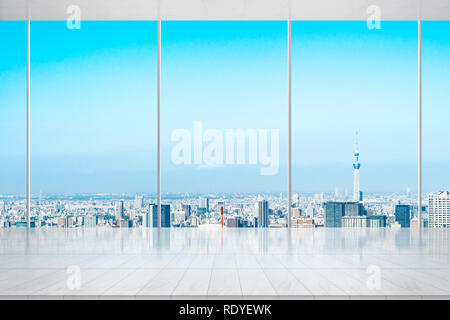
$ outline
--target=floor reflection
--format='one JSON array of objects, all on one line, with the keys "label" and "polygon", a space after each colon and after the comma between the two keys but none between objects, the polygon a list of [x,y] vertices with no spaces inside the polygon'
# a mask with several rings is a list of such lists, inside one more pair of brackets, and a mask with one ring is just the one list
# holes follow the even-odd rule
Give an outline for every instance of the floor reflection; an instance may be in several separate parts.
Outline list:
[{"label": "floor reflection", "polygon": [[67,253],[119,253],[123,254],[146,253],[176,253],[181,250],[193,253],[214,253],[218,252],[264,254],[308,254],[323,253],[327,254],[350,253],[364,254],[376,253],[397,254],[418,253],[448,256],[450,249],[450,230],[442,229],[426,229],[420,232],[414,229],[290,229],[256,229],[250,228],[230,229],[210,226],[201,228],[163,228],[159,230],[151,228],[109,229],[94,228],[90,229],[54,229],[50,230],[42,229],[6,229],[0,230],[0,253],[6,254]]},{"label": "floor reflection", "polygon": [[[209,226],[197,228],[151,230],[146,228],[124,229],[7,229],[0,230],[0,297],[20,296],[33,297],[40,296],[65,297],[75,296],[98,297],[117,295],[137,298],[168,297],[220,297],[238,298],[242,296],[281,298],[287,297],[304,298],[319,296],[411,296],[418,297],[431,296],[450,297],[450,229],[426,229],[421,232],[411,229],[237,229]],[[68,270],[79,270],[82,278],[80,290],[74,290],[67,287]],[[371,287],[367,279],[374,274],[378,276],[379,286]]]}]

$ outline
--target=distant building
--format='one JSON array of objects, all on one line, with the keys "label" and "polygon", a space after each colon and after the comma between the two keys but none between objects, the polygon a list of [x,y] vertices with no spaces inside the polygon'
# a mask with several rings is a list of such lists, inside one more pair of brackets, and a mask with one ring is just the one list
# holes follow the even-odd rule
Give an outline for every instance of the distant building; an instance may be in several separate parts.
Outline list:
[{"label": "distant building", "polygon": [[97,225],[97,216],[89,215],[88,215],[83,218],[83,223],[84,227],[96,227]]},{"label": "distant building", "polygon": [[354,220],[348,219],[346,221],[346,226],[342,225],[342,221],[343,217],[351,218],[352,217],[365,217],[366,213],[363,204],[356,201],[346,202],[339,202],[331,201],[324,204],[325,212],[325,227],[347,227],[355,225],[362,225],[365,223],[360,221],[364,219],[359,219]]},{"label": "distant building", "polygon": [[304,216],[297,216],[292,218],[292,227],[303,228],[314,228],[315,226],[313,218],[309,218]]},{"label": "distant building", "polygon": [[[15,225],[16,228],[27,228],[27,222],[25,222],[19,221],[21,222],[16,222]],[[34,221],[30,221],[30,228],[35,228],[35,223]]]},{"label": "distant building", "polygon": [[345,216],[343,217],[342,218],[342,227],[345,228],[367,228],[368,222],[367,224],[368,218],[367,216]]},{"label": "distant building", "polygon": [[342,217],[344,216],[345,210],[345,203],[341,202],[333,202],[332,201],[324,203],[325,211],[325,227],[330,228],[337,228],[342,227]]},{"label": "distant building", "polygon": [[123,200],[117,200],[115,204],[115,219],[118,220],[123,218],[124,210],[124,204]]},{"label": "distant building", "polygon": [[440,192],[436,194],[429,194],[428,218],[429,216],[428,222],[428,226],[432,228],[450,228],[450,193],[447,191],[443,192]]},{"label": "distant building", "polygon": [[386,227],[386,223],[387,217],[385,216],[344,216],[342,219],[342,227],[345,228],[382,228]]},{"label": "distant building", "polygon": [[344,210],[344,216],[350,217],[361,216],[365,215],[363,204],[358,202],[344,202],[345,209]]},{"label": "distant building", "polygon": [[117,221],[117,226],[121,228],[127,228],[129,227],[129,223],[128,220],[124,219],[120,219],[118,220]]},{"label": "distant building", "polygon": [[227,219],[227,223],[226,226],[232,228],[238,228],[242,227],[242,219],[239,217],[232,217]]},{"label": "distant building", "polygon": [[410,226],[411,213],[411,209],[409,205],[403,205],[399,204],[395,206],[395,221],[399,223],[402,228],[409,228]]},{"label": "distant building", "polygon": [[197,216],[205,216],[207,212],[207,209],[205,208],[198,207],[197,210]]},{"label": "distant building", "polygon": [[259,199],[257,209],[258,207],[258,227],[261,228],[267,228],[269,224],[269,214],[268,201],[266,200],[260,200]]},{"label": "distant building", "polygon": [[183,212],[184,210],[185,216],[185,220],[188,220],[191,215],[192,211],[191,213],[191,205],[187,204],[183,204],[182,207]]},{"label": "distant building", "polygon": [[198,207],[201,208],[205,209],[207,213],[209,210],[209,198],[205,198],[201,197],[199,199],[199,203]]},{"label": "distant building", "polygon": [[380,215],[382,216],[368,216],[367,219],[368,225],[366,225],[370,228],[385,228],[387,225],[387,217],[384,215]]},{"label": "distant building", "polygon": [[144,206],[144,200],[143,196],[140,196],[136,195],[134,201],[134,208],[137,209],[142,209]]},{"label": "distant building", "polygon": [[[410,220],[410,228],[413,229],[418,229],[419,225],[419,221],[418,217],[415,217]],[[426,227],[425,220],[423,219],[421,219],[422,224],[422,228]]]},{"label": "distant building", "polygon": [[[161,227],[164,228],[169,228],[171,225],[170,205],[161,205]],[[153,228],[157,228],[157,212],[158,206],[154,204],[153,203],[150,207],[150,211],[152,216]]]}]

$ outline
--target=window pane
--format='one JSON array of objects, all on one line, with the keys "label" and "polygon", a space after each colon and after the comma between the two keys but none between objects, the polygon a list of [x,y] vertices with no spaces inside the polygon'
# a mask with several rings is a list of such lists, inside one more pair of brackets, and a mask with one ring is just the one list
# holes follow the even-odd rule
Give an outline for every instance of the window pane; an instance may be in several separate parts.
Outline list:
[{"label": "window pane", "polygon": [[[258,195],[260,200],[268,200],[268,206],[261,202],[264,219],[267,214],[270,224],[285,224],[287,181],[287,37],[287,22],[204,22],[163,22],[162,29],[163,72],[162,127],[162,185],[165,202],[170,203],[175,225],[187,225],[194,223],[218,223],[220,219],[220,207],[224,205],[226,224],[233,225],[253,225],[257,210]],[[209,210],[204,211],[206,204],[199,197],[210,199]],[[189,214],[198,217],[189,219]]]},{"label": "window pane", "polygon": [[155,199],[156,183],[156,22],[109,22],[81,21],[81,29],[69,29],[65,21],[49,22],[32,22],[32,90],[33,94],[32,109],[32,192],[41,215],[51,212],[58,212],[48,216],[55,217],[66,215],[74,216],[75,221],[62,221],[51,219],[52,223],[75,225],[82,223],[76,216],[92,215],[102,217],[101,223],[113,223],[112,215],[117,220],[122,218],[137,219],[142,205],[140,196],[145,195],[146,201]]},{"label": "window pane", "polygon": [[[325,224],[325,201],[352,202],[362,200],[363,205],[353,208],[356,215],[388,216],[388,224],[394,222],[395,204],[415,205],[417,178],[417,22],[381,22],[381,29],[369,29],[365,21],[348,22],[293,22],[293,188],[295,205],[300,207],[302,214],[315,217],[319,224]],[[354,174],[359,174],[359,191],[354,192]],[[356,160],[355,149],[359,154]]]},{"label": "window pane", "polygon": [[24,226],[25,212],[26,172],[26,22],[8,21],[0,21],[0,139],[0,227],[12,225]]},{"label": "window pane", "polygon": [[450,135],[449,123],[450,113],[449,103],[450,99],[450,22],[446,21],[427,21],[422,24],[422,49],[423,97],[423,186],[424,206],[429,205],[424,216],[428,219],[429,227],[450,227],[450,211],[448,194],[450,181],[450,150],[448,146]]}]

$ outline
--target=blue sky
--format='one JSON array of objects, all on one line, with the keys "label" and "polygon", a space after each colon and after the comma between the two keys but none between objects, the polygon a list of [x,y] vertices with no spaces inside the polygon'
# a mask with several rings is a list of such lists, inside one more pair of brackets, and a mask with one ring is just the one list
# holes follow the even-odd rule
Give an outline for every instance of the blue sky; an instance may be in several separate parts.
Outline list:
[{"label": "blue sky", "polygon": [[[267,191],[286,192],[286,171],[287,102],[286,79],[286,22],[164,22],[162,45],[162,122],[163,192]],[[81,30],[69,30],[64,22],[32,22],[32,192],[155,192],[156,153],[156,22],[81,22]],[[417,124],[417,22],[381,22],[381,30],[368,30],[365,22],[298,22],[292,24],[293,154],[293,191],[306,192],[332,191],[337,187],[343,190],[352,188],[352,158],[355,130],[360,131],[361,171],[361,188],[365,191],[405,192],[407,187],[416,190]],[[170,162],[171,132],[179,127],[191,130],[195,120],[201,120],[205,128],[230,129],[280,129],[280,172],[272,176],[261,176],[256,166],[214,168],[201,168],[194,166],[175,166]],[[25,192],[26,22],[0,22],[0,193]],[[448,126],[449,112],[450,22],[423,22],[424,191],[448,189],[450,173],[450,149],[445,146],[450,137]]]}]

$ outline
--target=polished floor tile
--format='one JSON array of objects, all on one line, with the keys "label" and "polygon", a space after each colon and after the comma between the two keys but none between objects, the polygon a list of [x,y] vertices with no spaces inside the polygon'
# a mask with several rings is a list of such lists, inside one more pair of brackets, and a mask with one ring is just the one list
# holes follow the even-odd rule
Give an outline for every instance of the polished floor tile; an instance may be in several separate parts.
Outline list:
[{"label": "polished floor tile", "polygon": [[212,269],[188,269],[178,284],[173,292],[173,296],[187,296],[191,295],[196,296],[207,296],[210,283],[211,279]]},{"label": "polished floor tile", "polygon": [[238,270],[239,277],[243,295],[246,296],[276,296],[276,292],[267,278],[263,270],[259,268],[257,269],[242,269]]},{"label": "polished floor tile", "polygon": [[164,296],[168,296],[172,295],[176,288],[178,284],[184,275],[186,271],[185,269],[163,269],[155,275],[137,294],[146,296],[149,295],[157,296],[159,295]]},{"label": "polished floor tile", "polygon": [[[151,229],[34,229],[29,231],[17,229],[0,229],[0,298],[5,299],[13,297],[32,298],[45,297],[55,299],[103,299],[118,298],[154,299],[188,297],[194,299],[239,299],[243,298],[318,299],[353,299],[358,297],[372,299],[450,297],[450,230],[427,229],[420,233],[407,229],[396,230],[384,229],[361,230],[331,229],[304,230],[300,229],[219,229],[216,225],[203,228],[170,229],[158,231]],[[79,270],[79,288],[70,285],[74,269]]]},{"label": "polished floor tile", "polygon": [[242,291],[239,278],[239,273],[235,268],[231,269],[217,269],[215,268],[212,270],[210,284],[208,290],[208,295],[213,296],[242,296]]}]

